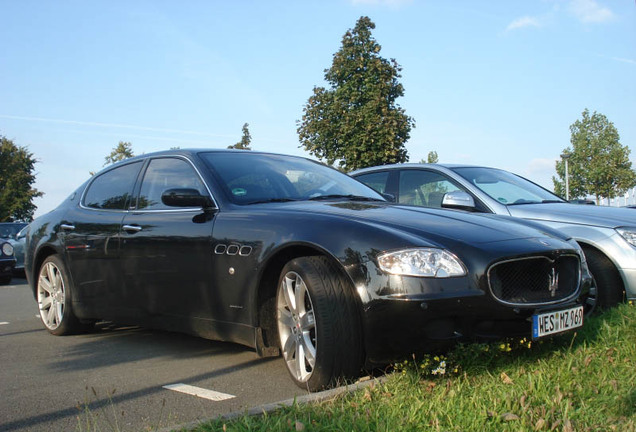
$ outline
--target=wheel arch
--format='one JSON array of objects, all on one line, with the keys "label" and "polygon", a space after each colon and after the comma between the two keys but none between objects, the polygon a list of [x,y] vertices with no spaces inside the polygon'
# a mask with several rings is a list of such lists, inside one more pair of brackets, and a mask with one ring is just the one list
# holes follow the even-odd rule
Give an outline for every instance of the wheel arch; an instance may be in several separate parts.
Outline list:
[{"label": "wheel arch", "polygon": [[46,245],[38,250],[33,261],[33,265],[31,269],[30,275],[31,281],[32,279],[31,288],[34,295],[36,295],[38,274],[43,263],[48,257],[52,255],[59,254],[59,251],[54,248],[54,246]]},{"label": "wheel arch", "polygon": [[614,270],[619,277],[620,280],[623,285],[623,291],[625,288],[625,280],[624,282],[621,272],[617,269],[619,267],[611,255],[607,253],[595,245],[591,243],[584,240],[576,239],[576,242],[580,245],[583,250],[590,249],[604,256],[612,265]]},{"label": "wheel arch", "polygon": [[[611,270],[615,275],[617,281],[621,284],[620,289],[623,299],[625,299],[626,291],[626,282],[623,273],[620,271],[618,266],[611,255],[606,253],[606,252],[592,244],[583,240],[575,239],[579,243],[585,254],[587,250],[591,250],[599,254],[606,259],[612,266]],[[593,272],[590,273],[594,276]]]},{"label": "wheel arch", "polygon": [[271,255],[263,266],[263,271],[258,281],[256,301],[257,322],[255,346],[258,354],[262,356],[278,355],[277,326],[275,317],[276,303],[276,295],[279,277],[284,266],[290,261],[296,258],[311,256],[323,256],[333,262],[347,278],[352,289],[355,285],[351,276],[339,260],[327,251],[313,244],[294,244],[282,248]]}]

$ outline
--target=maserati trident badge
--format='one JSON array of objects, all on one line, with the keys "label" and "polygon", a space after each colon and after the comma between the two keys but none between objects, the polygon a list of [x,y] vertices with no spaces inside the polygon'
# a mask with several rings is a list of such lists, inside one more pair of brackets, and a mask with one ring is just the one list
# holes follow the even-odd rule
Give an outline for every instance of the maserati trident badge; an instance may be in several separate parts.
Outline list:
[{"label": "maserati trident badge", "polygon": [[549,276],[549,280],[548,282],[549,284],[548,289],[551,293],[551,297],[555,297],[558,287],[559,279],[559,275],[555,268],[553,267],[550,272]]}]

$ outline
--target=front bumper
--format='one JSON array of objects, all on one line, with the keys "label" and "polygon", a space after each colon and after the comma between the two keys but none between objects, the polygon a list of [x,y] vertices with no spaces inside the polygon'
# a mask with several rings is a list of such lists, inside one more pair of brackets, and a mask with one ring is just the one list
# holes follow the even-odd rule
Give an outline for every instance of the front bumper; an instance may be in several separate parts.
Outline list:
[{"label": "front bumper", "polygon": [[628,269],[620,268],[619,271],[625,284],[625,291],[627,300],[636,300],[636,269]]},{"label": "front bumper", "polygon": [[14,258],[10,259],[0,259],[0,277],[8,276],[12,275],[13,270],[16,264],[16,260]]},{"label": "front bumper", "polygon": [[532,323],[532,315],[538,312],[566,309],[578,305],[579,301],[571,301],[545,307],[522,308],[506,306],[496,302],[486,294],[477,295],[472,291],[467,295],[458,295],[452,298],[438,299],[404,298],[392,298],[378,299],[366,305],[363,318],[366,352],[366,367],[373,367],[387,364],[402,359],[409,355],[446,350],[459,341],[494,340],[509,337],[531,337]]}]

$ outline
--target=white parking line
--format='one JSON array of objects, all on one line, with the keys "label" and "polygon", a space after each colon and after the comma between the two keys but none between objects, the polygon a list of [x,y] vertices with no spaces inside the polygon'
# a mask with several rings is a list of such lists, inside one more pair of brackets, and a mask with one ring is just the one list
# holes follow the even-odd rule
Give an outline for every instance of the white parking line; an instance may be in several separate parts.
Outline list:
[{"label": "white parking line", "polygon": [[210,390],[193,386],[187,385],[182,383],[174,384],[163,386],[163,388],[207,399],[215,401],[221,401],[233,398],[237,397],[236,396]]},{"label": "white parking line", "polygon": [[7,325],[11,323],[8,322],[0,322],[0,325]]}]

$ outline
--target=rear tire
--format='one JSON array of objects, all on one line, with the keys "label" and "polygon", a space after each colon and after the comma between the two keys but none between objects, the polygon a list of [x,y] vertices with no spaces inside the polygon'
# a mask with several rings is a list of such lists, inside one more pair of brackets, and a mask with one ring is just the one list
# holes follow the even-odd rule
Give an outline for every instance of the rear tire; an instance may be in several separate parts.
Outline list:
[{"label": "rear tire", "polygon": [[12,278],[12,276],[2,276],[4,277],[0,277],[0,285],[7,285],[11,282]]},{"label": "rear tire", "polygon": [[281,273],[278,285],[276,304],[276,317],[280,348],[292,380],[300,387],[314,392],[334,385],[341,379],[358,378],[362,365],[362,344],[359,308],[352,286],[340,268],[325,257],[316,256],[297,258],[286,264]]},{"label": "rear tire", "polygon": [[72,287],[64,264],[58,255],[51,255],[45,259],[39,271],[36,290],[37,299],[40,312],[40,317],[43,323],[49,332],[54,335],[65,335],[77,333],[82,331],[86,328],[77,318],[74,314],[72,308]]},{"label": "rear tire", "polygon": [[596,307],[602,309],[610,308],[624,301],[624,290],[622,281],[618,272],[613,263],[603,254],[595,249],[585,248],[584,251],[586,257],[587,263],[594,280],[592,289],[596,288],[596,294],[597,298]]}]

